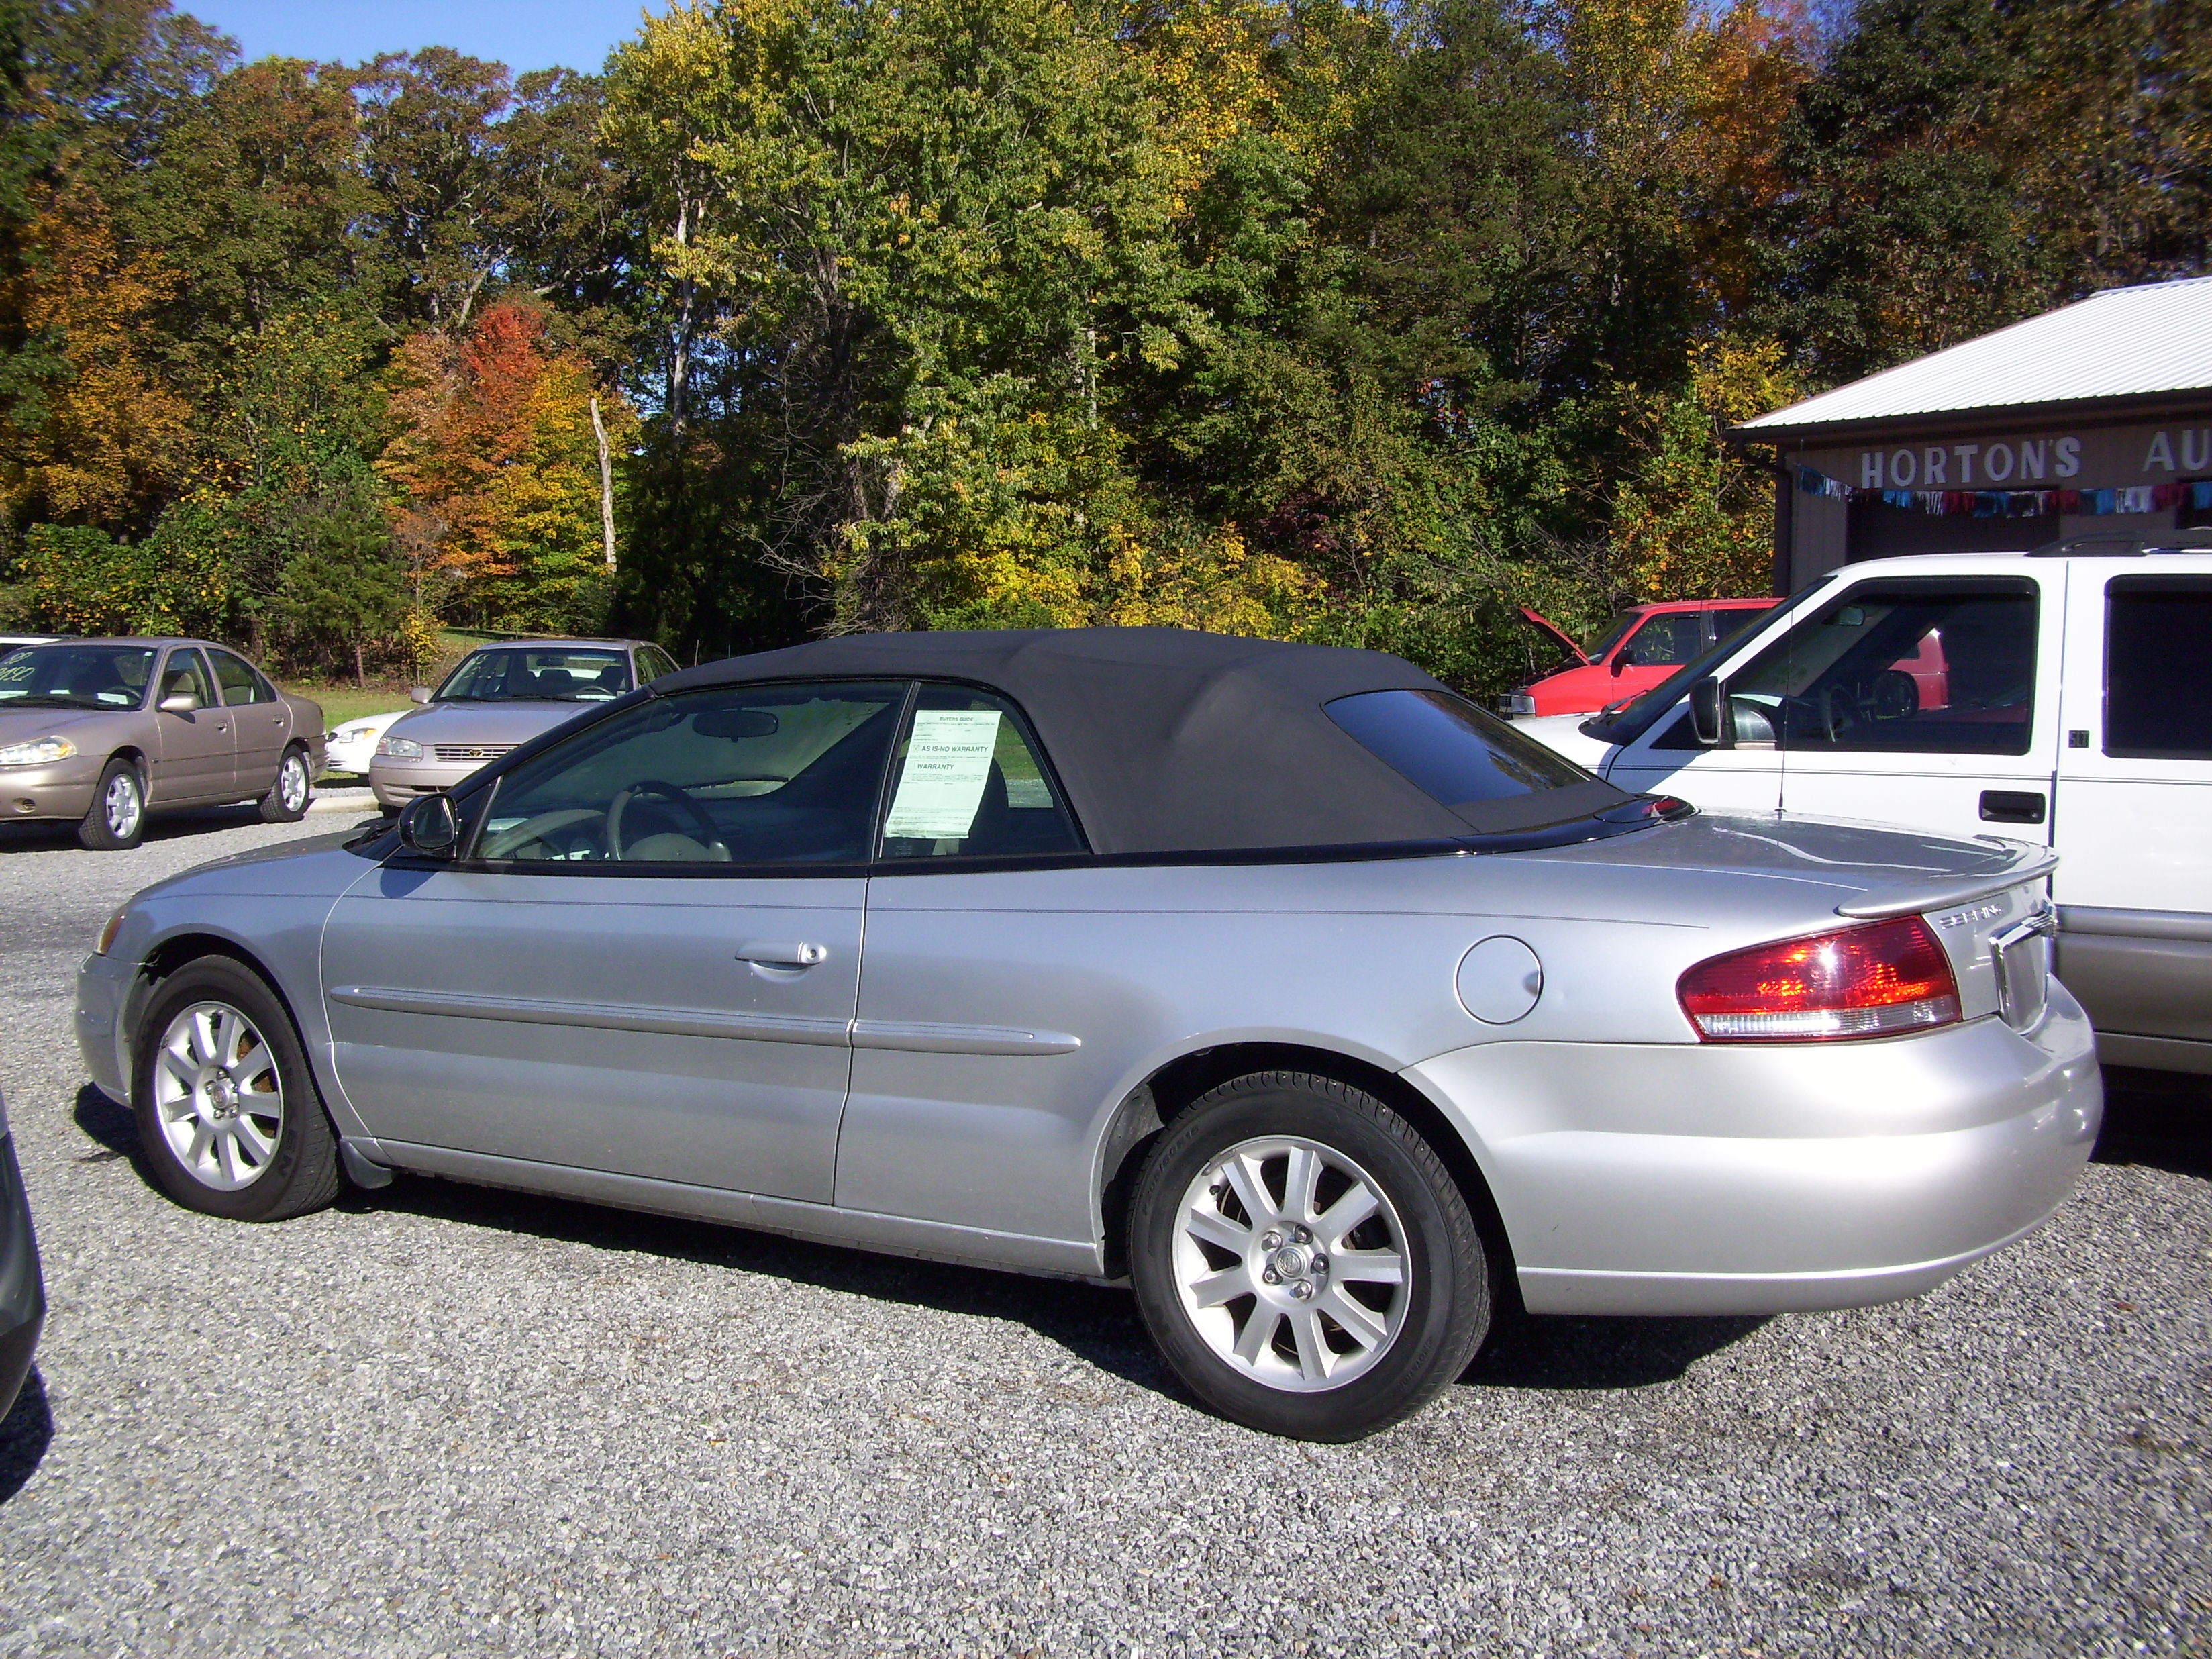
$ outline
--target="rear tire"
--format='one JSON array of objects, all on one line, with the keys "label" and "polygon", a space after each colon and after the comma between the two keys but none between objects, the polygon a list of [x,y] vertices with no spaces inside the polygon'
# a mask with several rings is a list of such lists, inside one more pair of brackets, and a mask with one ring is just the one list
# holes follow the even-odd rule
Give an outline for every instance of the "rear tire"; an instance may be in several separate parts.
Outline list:
[{"label": "rear tire", "polygon": [[286,750],[270,790],[259,801],[259,813],[264,821],[270,823],[293,823],[304,817],[313,799],[312,775],[305,749],[295,745]]},{"label": "rear tire", "polygon": [[337,1139],[289,1015],[265,981],[228,957],[204,957],[175,971],[155,990],[136,1035],[131,1099],[143,1152],[160,1186],[184,1206],[236,1221],[283,1220],[327,1205],[341,1190]]},{"label": "rear tire", "polygon": [[81,846],[90,850],[127,850],[141,843],[147,823],[144,781],[137,767],[130,760],[118,757],[111,759],[102,771],[89,809],[76,831]]},{"label": "rear tire", "polygon": [[1492,1313],[1488,1266],[1467,1197],[1422,1134],[1381,1100],[1331,1078],[1276,1071],[1239,1078],[1212,1090],[1168,1127],[1149,1157],[1132,1201],[1129,1262],[1140,1310],[1162,1353],[1188,1388],[1222,1415],[1261,1431],[1318,1441],[1345,1442],[1377,1431],[1419,1410],[1462,1371],[1487,1334]]}]

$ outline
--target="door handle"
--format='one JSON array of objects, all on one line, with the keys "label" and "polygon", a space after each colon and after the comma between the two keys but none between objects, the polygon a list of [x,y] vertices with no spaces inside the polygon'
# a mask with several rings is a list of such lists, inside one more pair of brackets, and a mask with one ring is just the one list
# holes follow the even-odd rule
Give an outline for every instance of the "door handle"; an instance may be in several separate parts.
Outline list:
[{"label": "door handle", "polygon": [[2046,796],[2041,792],[1987,790],[1981,793],[1979,799],[1979,815],[1983,821],[2022,824],[2042,824],[2046,818]]},{"label": "door handle", "polygon": [[737,951],[737,959],[763,965],[799,968],[806,968],[822,963],[829,955],[828,946],[817,943],[801,942],[758,942],[747,944]]}]

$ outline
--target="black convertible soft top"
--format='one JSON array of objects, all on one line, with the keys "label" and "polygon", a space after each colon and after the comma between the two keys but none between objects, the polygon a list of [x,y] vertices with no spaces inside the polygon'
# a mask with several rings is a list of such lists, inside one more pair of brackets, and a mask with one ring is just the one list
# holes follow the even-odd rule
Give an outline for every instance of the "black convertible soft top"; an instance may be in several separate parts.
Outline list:
[{"label": "black convertible soft top", "polygon": [[1510,757],[1526,748],[1542,757],[1540,769],[1575,781],[1510,796],[1445,805],[1372,752],[1324,712],[1333,700],[1370,691],[1453,693],[1409,661],[1379,652],[1248,639],[1158,627],[1090,629],[914,632],[843,636],[702,665],[654,683],[654,695],[760,680],[909,678],[963,682],[1004,694],[1028,715],[1097,854],[1120,854],[1356,846],[1520,832],[1589,817],[1632,799],[1607,783],[1573,770],[1504,724],[1474,716]]}]

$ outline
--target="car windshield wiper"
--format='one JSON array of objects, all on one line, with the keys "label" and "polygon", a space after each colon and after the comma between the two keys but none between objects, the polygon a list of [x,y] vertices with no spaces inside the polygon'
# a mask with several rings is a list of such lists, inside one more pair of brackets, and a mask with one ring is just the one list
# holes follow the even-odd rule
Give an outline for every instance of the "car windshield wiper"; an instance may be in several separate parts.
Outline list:
[{"label": "car windshield wiper", "polygon": [[27,708],[31,707],[122,710],[137,707],[136,702],[123,704],[64,694],[34,694],[17,696],[0,694],[0,711],[13,708]]}]

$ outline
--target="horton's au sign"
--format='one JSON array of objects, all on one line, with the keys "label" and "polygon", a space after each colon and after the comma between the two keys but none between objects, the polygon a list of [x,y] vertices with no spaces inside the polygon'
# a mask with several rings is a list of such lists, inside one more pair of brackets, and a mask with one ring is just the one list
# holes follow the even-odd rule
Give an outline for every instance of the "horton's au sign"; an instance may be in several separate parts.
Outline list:
[{"label": "horton's au sign", "polygon": [[2168,425],[2005,434],[1990,437],[1803,452],[1792,459],[1861,489],[1939,490],[2112,487],[2212,477],[2212,426]]}]

